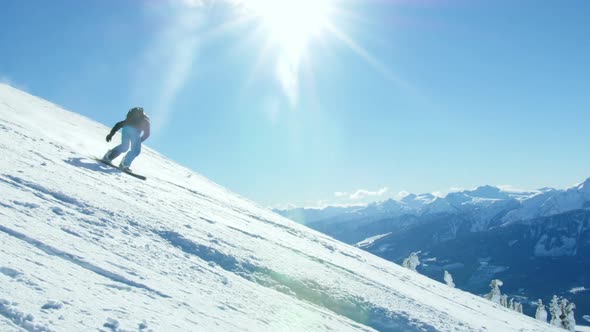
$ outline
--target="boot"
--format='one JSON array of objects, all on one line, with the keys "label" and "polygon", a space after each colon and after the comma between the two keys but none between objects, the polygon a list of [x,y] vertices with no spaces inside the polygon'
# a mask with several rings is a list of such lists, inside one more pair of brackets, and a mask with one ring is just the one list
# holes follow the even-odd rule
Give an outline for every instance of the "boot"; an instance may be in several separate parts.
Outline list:
[{"label": "boot", "polygon": [[108,150],[104,156],[103,155],[102,161],[106,162],[107,163],[111,163],[112,161],[112,159],[110,157],[112,150]]},{"label": "boot", "polygon": [[132,172],[132,170],[128,167],[130,166],[125,165],[122,160],[122,162],[119,164],[119,168],[124,171],[127,172]]}]

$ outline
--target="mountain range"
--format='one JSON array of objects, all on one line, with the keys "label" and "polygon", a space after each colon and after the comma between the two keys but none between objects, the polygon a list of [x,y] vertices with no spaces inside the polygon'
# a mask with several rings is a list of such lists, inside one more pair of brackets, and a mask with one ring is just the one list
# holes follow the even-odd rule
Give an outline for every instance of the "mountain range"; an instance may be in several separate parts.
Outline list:
[{"label": "mountain range", "polygon": [[584,182],[567,189],[544,188],[529,191],[506,190],[496,187],[487,185],[468,190],[453,192],[442,197],[431,194],[408,194],[398,200],[392,199],[363,206],[342,207],[338,206],[329,206],[322,208],[296,208],[274,211],[305,224],[310,224],[321,221],[323,223],[338,223],[349,220],[375,220],[409,215],[422,217],[424,216],[444,213],[449,214],[472,213],[482,222],[473,224],[473,230],[484,230],[494,226],[519,221],[554,215],[568,211],[590,207],[590,178]]},{"label": "mountain range", "polygon": [[361,207],[335,207],[324,209],[291,209],[277,212],[342,241],[356,246],[391,261],[399,263],[412,252],[419,252],[423,263],[418,270],[431,278],[442,281],[444,269],[450,271],[455,278],[457,287],[479,295],[488,292],[490,279],[497,278],[504,281],[503,291],[525,303],[525,312],[533,314],[536,300],[540,298],[547,302],[554,294],[573,300],[579,306],[575,316],[580,320],[590,313],[590,189],[590,179],[566,189],[545,188],[534,190],[508,190],[488,185],[469,190],[450,193],[443,197],[430,194],[409,194],[398,200],[391,199]]}]

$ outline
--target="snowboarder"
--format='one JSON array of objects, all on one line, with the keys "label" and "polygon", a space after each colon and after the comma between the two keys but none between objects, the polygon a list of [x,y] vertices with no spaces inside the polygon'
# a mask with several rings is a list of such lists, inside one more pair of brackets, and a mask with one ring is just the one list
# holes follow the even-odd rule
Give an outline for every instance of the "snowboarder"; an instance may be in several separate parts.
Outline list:
[{"label": "snowboarder", "polygon": [[103,157],[103,161],[111,164],[113,160],[123,153],[128,151],[131,146],[131,149],[125,156],[119,165],[120,168],[125,171],[131,172],[129,167],[133,161],[141,152],[141,145],[150,135],[150,122],[142,107],[133,107],[127,114],[126,119],[117,123],[106,137],[106,141],[110,142],[113,136],[118,130],[122,128],[122,140],[120,145],[108,151]]}]

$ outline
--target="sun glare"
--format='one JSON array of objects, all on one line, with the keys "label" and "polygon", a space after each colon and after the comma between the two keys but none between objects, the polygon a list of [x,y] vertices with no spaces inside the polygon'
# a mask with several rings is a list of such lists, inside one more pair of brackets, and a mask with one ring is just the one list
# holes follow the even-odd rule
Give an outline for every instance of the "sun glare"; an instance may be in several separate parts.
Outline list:
[{"label": "sun glare", "polygon": [[326,26],[328,19],[328,1],[324,0],[245,0],[244,4],[254,15],[259,17],[270,33],[274,42],[280,45],[291,53],[302,53],[304,49],[312,37],[319,35]]},{"label": "sun glare", "polygon": [[312,59],[311,51],[315,49],[311,43],[316,39],[334,38],[342,42],[374,68],[391,80],[395,79],[386,67],[382,64],[349,35],[338,25],[343,23],[350,24],[350,18],[354,16],[345,7],[345,2],[340,0],[229,0],[240,10],[241,18],[249,22],[252,18],[258,23],[256,32],[262,32],[267,38],[267,43],[261,48],[261,54],[268,55],[267,50],[271,49],[276,52],[275,74],[285,94],[294,110],[297,106],[301,87],[306,85],[301,84],[302,72],[308,74],[305,79],[313,79],[312,63],[307,61]]},{"label": "sun glare", "polygon": [[302,60],[310,45],[311,40],[320,36],[327,28],[330,23],[330,0],[239,0],[238,2],[248,15],[257,19],[268,36],[270,42],[279,52],[275,70],[284,91],[293,106],[297,104],[299,92],[299,74]]}]

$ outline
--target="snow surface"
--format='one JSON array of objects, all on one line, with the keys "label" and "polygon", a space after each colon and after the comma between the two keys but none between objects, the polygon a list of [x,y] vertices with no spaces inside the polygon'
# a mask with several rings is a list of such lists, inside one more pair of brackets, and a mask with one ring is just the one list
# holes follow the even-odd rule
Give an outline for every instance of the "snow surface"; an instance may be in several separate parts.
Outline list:
[{"label": "snow surface", "polygon": [[590,289],[582,286],[578,287],[571,288],[568,292],[574,294],[587,291],[590,290]]},{"label": "snow surface", "polygon": [[451,288],[356,248],[346,245],[271,212],[225,189],[146,147],[133,166],[136,171],[147,176],[148,181],[141,181],[94,161],[91,157],[100,156],[110,147],[104,140],[107,127],[5,85],[0,85],[0,319],[1,331],[139,331],[226,331],[241,330],[264,331],[370,331],[374,329],[387,331],[551,331],[552,327],[468,293]]},{"label": "snow surface", "polygon": [[371,245],[376,241],[387,236],[391,234],[391,232],[383,234],[382,234],[370,237],[363,240],[355,244],[354,246],[359,248],[363,248],[367,247]]}]

